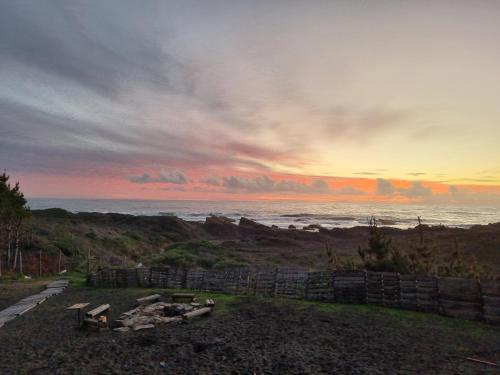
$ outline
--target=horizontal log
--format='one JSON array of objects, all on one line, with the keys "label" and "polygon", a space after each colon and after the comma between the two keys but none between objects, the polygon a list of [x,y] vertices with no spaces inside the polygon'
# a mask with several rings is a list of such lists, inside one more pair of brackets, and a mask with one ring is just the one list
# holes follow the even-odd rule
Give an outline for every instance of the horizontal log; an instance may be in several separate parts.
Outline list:
[{"label": "horizontal log", "polygon": [[87,312],[86,315],[86,316],[94,318],[96,316],[102,313],[106,312],[110,309],[110,305],[108,304],[103,304],[96,308]]},{"label": "horizontal log", "polygon": [[421,283],[417,283],[416,286],[417,289],[423,289],[421,290],[428,289],[438,289],[438,285],[434,283],[424,283],[426,284]]},{"label": "horizontal log", "polygon": [[363,282],[365,281],[365,277],[363,276],[360,277],[356,276],[335,276],[333,279],[336,281],[356,281]]},{"label": "horizontal log", "polygon": [[483,315],[483,318],[486,322],[494,324],[500,324],[500,316],[496,315],[485,315],[487,314]]},{"label": "horizontal log", "polygon": [[403,282],[415,282],[417,280],[416,276],[412,275],[400,275],[400,280]]},{"label": "horizontal log", "polygon": [[468,319],[474,320],[479,318],[480,314],[479,312],[475,310],[463,309],[444,309],[443,312],[444,315],[453,317],[457,318]]},{"label": "horizontal log", "polygon": [[482,298],[484,304],[491,305],[496,305],[500,306],[500,295],[499,297],[495,297],[487,296],[483,295]]},{"label": "horizontal log", "polygon": [[145,324],[143,325],[137,325],[132,327],[133,331],[137,331],[147,329],[152,329],[156,327],[152,324]]},{"label": "horizontal log", "polygon": [[435,302],[439,300],[439,297],[436,295],[425,295],[417,294],[417,300],[425,302],[426,301],[433,301]]},{"label": "horizontal log", "polygon": [[495,315],[500,316],[500,307],[493,307],[485,305],[484,304],[482,308],[484,313],[484,314],[493,315]]},{"label": "horizontal log", "polygon": [[209,314],[212,310],[212,308],[210,307],[205,307],[200,309],[199,309],[183,314],[182,317],[183,320],[189,319],[207,314]]},{"label": "horizontal log", "polygon": [[481,281],[481,289],[483,294],[491,295],[496,296],[500,296],[500,281]]},{"label": "horizontal log", "polygon": [[454,301],[468,303],[481,303],[481,296],[477,295],[468,295],[466,294],[462,295],[458,295],[440,294],[440,299],[442,299],[448,301]]},{"label": "horizontal log", "polygon": [[462,309],[473,309],[480,310],[481,308],[481,304],[479,303],[473,302],[469,302],[450,300],[440,299],[440,304],[443,308],[450,309],[455,309],[453,308]]},{"label": "horizontal log", "polygon": [[159,301],[161,297],[159,294],[155,294],[136,299],[137,303],[141,305],[146,304],[150,304],[150,303]]}]

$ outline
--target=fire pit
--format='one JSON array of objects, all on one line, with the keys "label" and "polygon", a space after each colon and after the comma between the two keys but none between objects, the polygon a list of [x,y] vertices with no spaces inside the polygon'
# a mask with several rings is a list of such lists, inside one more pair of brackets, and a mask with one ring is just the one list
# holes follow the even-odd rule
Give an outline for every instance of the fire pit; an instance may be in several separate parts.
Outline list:
[{"label": "fire pit", "polygon": [[[160,296],[154,295],[138,299],[139,306],[122,314],[119,319],[115,321],[120,327],[113,329],[118,332],[126,332],[130,330],[136,331],[144,329],[150,329],[158,325],[184,321],[192,318],[209,314],[213,309],[215,304],[213,300],[207,300],[204,306],[198,302],[184,303],[173,303],[159,302]],[[148,305],[144,301],[157,301]]]}]

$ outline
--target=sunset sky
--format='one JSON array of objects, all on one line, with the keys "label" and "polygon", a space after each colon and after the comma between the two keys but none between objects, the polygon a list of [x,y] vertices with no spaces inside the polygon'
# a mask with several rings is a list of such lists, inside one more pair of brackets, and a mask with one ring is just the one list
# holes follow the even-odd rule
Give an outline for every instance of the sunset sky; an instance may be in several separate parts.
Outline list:
[{"label": "sunset sky", "polygon": [[445,203],[500,204],[500,1],[177,1],[18,1],[0,1],[0,167],[21,183],[27,197],[182,199],[279,199]]}]

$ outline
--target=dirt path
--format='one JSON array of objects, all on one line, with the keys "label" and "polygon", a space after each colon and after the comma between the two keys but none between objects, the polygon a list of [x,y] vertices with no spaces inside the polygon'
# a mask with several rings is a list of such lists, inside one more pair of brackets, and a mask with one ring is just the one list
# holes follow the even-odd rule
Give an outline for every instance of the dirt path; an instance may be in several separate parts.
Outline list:
[{"label": "dirt path", "polygon": [[28,312],[44,302],[51,297],[62,293],[69,284],[67,280],[57,280],[59,281],[54,281],[48,284],[45,289],[38,293],[26,297],[12,305],[0,311],[0,328],[2,327],[7,323]]},{"label": "dirt path", "polygon": [[33,294],[37,293],[45,288],[45,286],[48,282],[45,280],[34,280],[27,282],[21,282],[17,281],[13,282],[0,282],[0,310],[1,310],[15,303],[21,299]]}]

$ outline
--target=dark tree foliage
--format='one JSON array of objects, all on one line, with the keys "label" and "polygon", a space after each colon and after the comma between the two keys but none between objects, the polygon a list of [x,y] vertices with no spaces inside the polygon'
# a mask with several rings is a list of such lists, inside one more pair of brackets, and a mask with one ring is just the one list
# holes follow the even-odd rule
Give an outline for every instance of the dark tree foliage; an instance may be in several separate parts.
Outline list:
[{"label": "dark tree foliage", "polygon": [[384,271],[405,272],[409,272],[409,261],[407,256],[396,248],[392,243],[392,239],[386,236],[385,232],[379,228],[375,217],[371,217],[369,223],[369,233],[368,246],[364,248],[359,247],[358,253],[363,262],[366,269],[376,271]]},{"label": "dark tree foliage", "polygon": [[2,261],[6,258],[6,264],[7,268],[15,269],[18,265],[22,255],[20,254],[19,243],[20,230],[23,222],[31,216],[26,200],[18,182],[11,186],[9,181],[10,177],[4,172],[0,177],[0,276],[1,272]]},{"label": "dark tree foliage", "polygon": [[454,246],[455,249],[451,255],[446,257],[437,257],[435,253],[431,248],[427,246],[424,233],[427,226],[423,224],[421,218],[418,216],[418,224],[416,228],[418,232],[418,243],[411,251],[407,252],[402,251],[393,245],[391,238],[387,237],[383,230],[378,227],[376,219],[372,217],[369,223],[369,233],[368,246],[364,248],[359,248],[358,253],[363,263],[364,268],[368,270],[407,273],[417,273],[459,277],[475,277],[488,278],[492,275],[483,267],[481,267],[473,256],[466,257],[464,253],[460,251],[456,239]]}]

